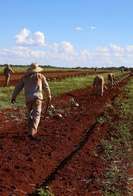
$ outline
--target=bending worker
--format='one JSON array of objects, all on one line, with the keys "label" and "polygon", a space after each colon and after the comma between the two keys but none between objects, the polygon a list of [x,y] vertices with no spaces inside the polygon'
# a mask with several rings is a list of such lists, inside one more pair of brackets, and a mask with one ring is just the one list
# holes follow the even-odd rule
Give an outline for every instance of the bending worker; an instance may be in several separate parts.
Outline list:
[{"label": "bending worker", "polygon": [[40,121],[42,107],[43,93],[43,89],[46,93],[47,99],[47,104],[49,104],[51,100],[51,94],[50,89],[45,77],[41,72],[44,70],[36,64],[32,63],[30,67],[22,78],[16,86],[12,95],[11,102],[11,103],[15,103],[17,95],[18,95],[23,88],[24,88],[25,95],[25,99],[28,113],[28,126],[30,134],[30,136],[34,137],[37,133],[38,126]]},{"label": "bending worker", "polygon": [[93,83],[93,87],[96,95],[99,96],[103,96],[104,91],[105,83],[103,76],[97,75],[94,79]]},{"label": "bending worker", "polygon": [[5,86],[8,86],[9,84],[10,78],[12,73],[14,73],[14,72],[10,65],[8,64],[6,64],[4,70],[5,82]]},{"label": "bending worker", "polygon": [[114,74],[110,73],[108,75],[107,81],[108,79],[108,85],[109,87],[113,87],[114,83]]}]

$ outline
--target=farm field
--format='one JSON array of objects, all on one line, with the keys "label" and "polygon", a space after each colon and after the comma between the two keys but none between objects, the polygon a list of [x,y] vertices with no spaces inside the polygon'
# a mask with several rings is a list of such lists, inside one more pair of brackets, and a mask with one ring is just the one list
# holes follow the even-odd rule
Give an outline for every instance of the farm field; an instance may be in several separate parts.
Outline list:
[{"label": "farm field", "polygon": [[[49,70],[43,72],[48,81],[62,80],[63,79],[70,77],[74,77],[85,76],[99,74],[104,73],[108,73],[109,71],[105,69],[106,70],[98,70],[96,73],[94,70],[90,69],[84,69],[86,70],[82,69],[77,70],[75,69],[71,69],[51,70],[47,69]],[[23,72],[16,72],[18,73],[14,73],[11,78],[10,84],[11,86],[16,84],[17,82],[24,74]],[[0,85],[1,87],[4,86],[5,82],[4,82],[5,80],[4,75],[1,74],[0,77]],[[120,71],[118,70],[113,70],[111,71],[117,74],[115,75],[120,74]]]},{"label": "farm field", "polygon": [[[42,66],[44,70],[44,72],[64,72],[69,71],[67,72],[71,71],[69,72],[76,71],[87,71],[94,72],[95,68],[79,68],[81,67],[77,68],[65,68],[65,67],[63,68],[59,67],[61,68],[49,66],[44,67],[46,66]],[[11,66],[16,74],[21,74],[25,72],[29,67],[28,65],[22,66],[17,65],[13,66],[13,65]],[[110,71],[109,70],[108,68],[99,68],[101,69],[97,69],[97,71],[106,72]],[[4,68],[5,66],[3,65],[2,67],[0,64],[0,73],[2,76]],[[114,71],[112,72],[120,70],[120,68],[116,69],[115,67],[115,69],[111,68],[110,70]]]},{"label": "farm field", "polygon": [[[52,67],[48,66],[50,67],[43,67],[45,73],[46,72],[58,72],[62,71],[60,72],[67,71],[77,71],[77,69],[74,68],[73,69],[71,68],[60,68]],[[15,65],[17,66],[12,66],[13,70],[14,70],[15,74],[22,74],[30,67],[27,65],[23,66]],[[3,74],[4,66],[0,66],[0,74],[2,75]],[[95,70],[90,68],[88,69],[83,69],[82,68],[78,69],[79,70],[81,71],[86,70],[93,71]]]},{"label": "farm field", "polygon": [[57,195],[78,195],[80,192],[80,195],[118,195],[132,195],[133,191],[133,157],[132,159],[133,151],[133,133],[132,135],[133,105],[132,101],[133,99],[133,79],[130,78],[129,82],[119,91],[119,96],[114,96],[111,101],[107,103],[104,109],[104,113],[97,119],[98,123],[94,128],[93,126],[93,131],[88,130],[88,139],[86,135],[83,148],[81,143],[74,157],[70,157],[69,163],[64,167],[55,173],[54,176],[51,176],[50,180],[44,181],[44,185],[49,185],[51,190]]},{"label": "farm field", "polygon": [[[56,80],[49,81],[49,84],[52,94],[53,97],[58,96],[61,94],[77,89],[81,89],[87,87],[87,86],[91,86],[93,82],[95,76],[94,73],[92,74],[87,75],[89,76],[85,76],[67,77],[63,79],[59,80],[58,81],[58,77]],[[10,98],[14,88],[14,86],[11,86],[7,87],[0,87],[0,109],[6,108],[10,108],[12,107],[10,103]],[[24,100],[23,93],[24,92],[20,93],[18,100],[17,98],[16,106],[23,106],[24,104]],[[115,75],[115,76],[117,80],[124,74],[119,72],[116,72]],[[104,76],[106,83],[107,81],[107,74],[109,73],[105,73],[101,74]]]},{"label": "farm field", "polygon": [[133,1],[125,1],[117,0],[87,1],[80,0],[74,1],[70,0],[64,1],[59,0],[53,1],[47,1],[39,0],[30,1],[24,0],[20,1],[3,0],[0,5],[1,32],[0,41],[0,196],[133,196],[133,44],[132,39],[133,35],[131,31],[133,14]]},{"label": "farm field", "polygon": [[[1,158],[0,163],[0,196],[12,195],[17,196],[36,195],[40,195],[49,191],[52,192],[56,196],[72,196],[79,195],[83,196],[109,194],[111,190],[106,188],[106,183],[104,184],[99,183],[99,179],[105,181],[105,168],[111,163],[110,159],[102,161],[101,153],[104,159],[104,153],[101,149],[102,144],[109,139],[108,127],[111,126],[106,123],[106,119],[110,114],[110,107],[112,110],[112,105],[116,104],[115,100],[120,97],[122,102],[126,103],[131,110],[132,102],[132,89],[133,81],[132,77],[127,74],[110,92],[110,89],[105,91],[105,96],[97,98],[93,93],[91,87],[86,87],[92,84],[93,76],[90,77],[73,78],[74,87],[69,88],[72,77],[61,81],[51,81],[51,89],[54,91],[55,86],[62,86],[62,93],[60,96],[58,88],[54,93],[52,104],[62,112],[63,118],[61,119],[55,119],[48,117],[44,120],[42,115],[41,123],[39,127],[38,140],[32,140],[27,137],[27,133],[25,113],[25,108],[19,107],[14,107],[1,110],[0,115],[1,122],[0,129],[0,154]],[[79,103],[79,107],[71,107],[69,101],[72,96]],[[13,88],[10,87],[5,90],[5,94],[9,89],[8,96]],[[77,83],[85,83],[82,87]],[[45,186],[49,186],[49,190],[45,190]],[[66,84],[67,92],[63,88]],[[123,93],[123,92],[127,94],[124,98]],[[114,189],[114,192],[118,191],[118,189]],[[111,111],[112,119],[114,118]],[[111,184],[113,188],[116,186]],[[41,186],[40,193],[38,191]]]}]

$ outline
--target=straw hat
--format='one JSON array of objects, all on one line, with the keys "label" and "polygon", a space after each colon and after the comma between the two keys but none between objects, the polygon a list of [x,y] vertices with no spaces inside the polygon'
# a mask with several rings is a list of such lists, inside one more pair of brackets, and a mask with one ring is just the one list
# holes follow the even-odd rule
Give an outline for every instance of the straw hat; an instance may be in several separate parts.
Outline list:
[{"label": "straw hat", "polygon": [[29,66],[31,67],[26,71],[29,73],[33,73],[42,72],[43,70],[43,68],[39,67],[39,65],[35,63],[33,63]]}]

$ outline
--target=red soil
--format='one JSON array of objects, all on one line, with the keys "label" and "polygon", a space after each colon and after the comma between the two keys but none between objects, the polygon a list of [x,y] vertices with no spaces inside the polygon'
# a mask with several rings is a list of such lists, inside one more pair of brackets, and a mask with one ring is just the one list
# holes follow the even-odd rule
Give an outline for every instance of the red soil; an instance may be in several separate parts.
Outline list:
[{"label": "red soil", "polygon": [[[0,196],[23,196],[35,190],[36,186],[40,185],[43,181],[65,157],[73,151],[80,140],[86,129],[90,127],[95,121],[97,116],[103,112],[106,105],[115,96],[120,92],[120,89],[117,87],[110,92],[106,92],[104,97],[97,98],[92,94],[91,89],[78,90],[71,93],[75,96],[80,106],[79,108],[69,108],[68,101],[71,95],[65,94],[53,100],[53,104],[58,108],[65,110],[64,118],[60,120],[47,118],[42,120],[39,128],[38,139],[34,141],[27,137],[27,131],[24,117],[23,110],[19,109],[9,110],[4,110],[0,115],[1,122],[0,129]],[[65,195],[76,195],[89,195],[89,191],[97,191],[98,189],[96,182],[88,187],[87,182],[98,176],[102,176],[101,172],[103,169],[104,165],[100,163],[98,158],[94,156],[93,150],[105,133],[105,127],[97,127],[93,132],[88,141],[81,152],[71,159],[72,165],[64,168],[59,175],[56,182],[51,185],[56,194],[60,196]],[[121,82],[121,86],[124,85],[125,82]],[[68,180],[67,184],[65,184],[67,178]]]},{"label": "red soil", "polygon": [[103,180],[103,171],[105,168],[105,163],[101,160],[96,151],[98,143],[99,143],[106,133],[107,129],[106,125],[99,125],[93,130],[93,134],[90,136],[88,141],[80,151],[70,160],[69,164],[65,166],[62,170],[58,172],[53,181],[49,185],[51,189],[56,196],[61,196],[59,195],[68,196],[66,195],[75,196],[92,196],[92,195],[96,196],[100,196],[102,195],[101,191],[101,187],[99,185],[99,180]]},{"label": "red soil", "polygon": [[[128,180],[127,189],[128,187],[129,194],[130,196],[133,192],[133,160],[130,164],[130,166],[128,170]],[[131,151],[131,158],[133,154]]]}]

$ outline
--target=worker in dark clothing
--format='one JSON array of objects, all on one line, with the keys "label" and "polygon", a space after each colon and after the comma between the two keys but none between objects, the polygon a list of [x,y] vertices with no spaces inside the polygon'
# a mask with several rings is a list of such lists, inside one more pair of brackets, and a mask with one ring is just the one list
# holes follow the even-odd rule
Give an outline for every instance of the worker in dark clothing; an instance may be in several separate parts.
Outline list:
[{"label": "worker in dark clothing", "polygon": [[10,65],[8,64],[7,64],[4,69],[5,82],[5,86],[8,86],[10,81],[11,76],[12,72],[13,74],[14,72]]}]

